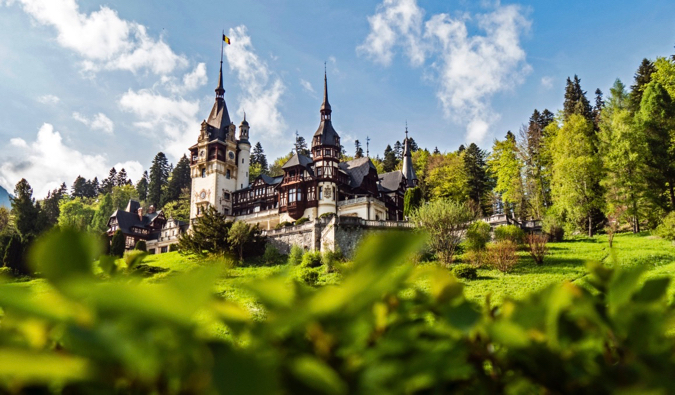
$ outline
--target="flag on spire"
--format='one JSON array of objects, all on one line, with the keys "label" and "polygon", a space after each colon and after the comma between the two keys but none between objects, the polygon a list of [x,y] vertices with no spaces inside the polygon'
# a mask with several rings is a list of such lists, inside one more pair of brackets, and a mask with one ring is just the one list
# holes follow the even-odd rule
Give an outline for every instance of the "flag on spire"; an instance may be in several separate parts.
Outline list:
[{"label": "flag on spire", "polygon": [[223,41],[227,43],[229,45],[231,44],[230,40],[224,33],[223,36]]}]

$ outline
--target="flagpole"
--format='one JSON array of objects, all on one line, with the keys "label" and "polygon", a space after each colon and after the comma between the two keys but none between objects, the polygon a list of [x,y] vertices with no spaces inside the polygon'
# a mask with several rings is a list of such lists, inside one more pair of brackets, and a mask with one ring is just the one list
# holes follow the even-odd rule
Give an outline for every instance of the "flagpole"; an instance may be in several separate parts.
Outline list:
[{"label": "flagpole", "polygon": [[224,28],[222,32],[221,43],[221,60],[220,62],[222,66],[223,60],[224,42]]}]

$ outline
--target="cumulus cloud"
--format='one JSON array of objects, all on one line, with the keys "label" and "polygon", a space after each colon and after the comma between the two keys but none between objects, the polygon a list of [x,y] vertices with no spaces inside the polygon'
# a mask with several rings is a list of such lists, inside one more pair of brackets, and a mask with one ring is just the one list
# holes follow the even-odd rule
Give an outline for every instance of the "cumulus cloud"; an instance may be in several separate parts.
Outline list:
[{"label": "cumulus cloud", "polygon": [[83,59],[83,70],[93,72],[103,69],[120,69],[135,72],[146,68],[156,74],[167,74],[179,67],[186,67],[187,61],[183,55],[177,55],[161,38],[154,38],[149,35],[146,26],[120,18],[116,11],[104,6],[88,15],[79,11],[79,7],[75,0],[17,0],[25,12],[32,16],[40,24],[53,27],[57,32],[57,42],[63,47],[78,53]]},{"label": "cumulus cloud", "polygon": [[176,77],[166,75],[161,77],[161,83],[165,85],[169,92],[180,95],[192,92],[205,85],[208,81],[206,67],[206,63],[198,63],[192,71],[184,74],[180,82]]},{"label": "cumulus cloud", "polygon": [[393,49],[397,44],[404,49],[412,64],[419,65],[423,63],[425,56],[424,44],[419,38],[421,34],[424,12],[417,4],[416,0],[384,0],[382,4],[378,5],[376,13],[368,18],[371,30],[364,43],[357,47],[357,51],[367,56],[373,60],[384,65],[391,64],[394,54]]},{"label": "cumulus cloud", "polygon": [[106,115],[102,113],[98,113],[94,115],[91,119],[86,117],[78,112],[74,112],[72,115],[74,119],[88,126],[93,130],[100,130],[105,132],[109,134],[113,134],[114,130],[114,125],[113,121],[109,119]]},{"label": "cumulus cloud", "polygon": [[155,137],[160,143],[162,149],[176,160],[180,158],[195,141],[200,129],[198,120],[199,102],[186,100],[182,98],[167,97],[149,90],[134,91],[130,89],[121,97],[119,103],[122,109],[135,115],[139,120],[134,125]]},{"label": "cumulus cloud", "polygon": [[[531,24],[522,8],[516,5],[502,5],[494,2],[492,12],[474,15],[465,14],[454,18],[444,13],[432,15],[427,21],[423,22],[424,11],[417,6],[416,0],[385,0],[377,9],[376,14],[370,17],[371,32],[362,45],[356,49],[375,61],[386,65],[391,63],[396,50],[401,49],[413,64],[424,67],[424,71],[437,85],[436,95],[442,106],[445,116],[466,125],[466,137],[468,141],[480,142],[488,134],[490,125],[500,118],[491,108],[490,101],[495,94],[512,88],[523,82],[524,76],[532,70],[526,62],[526,54],[520,44],[521,35],[528,30]],[[416,47],[412,47],[408,42],[415,42]],[[471,34],[469,30],[483,32]]]},{"label": "cumulus cloud", "polygon": [[99,180],[107,175],[110,168],[114,166],[117,170],[124,168],[132,180],[137,181],[142,176],[143,168],[139,162],[133,161],[112,164],[108,163],[104,155],[98,155],[84,154],[71,147],[65,145],[59,132],[55,131],[51,124],[45,123],[38,131],[36,139],[30,143],[20,138],[14,138],[9,141],[14,148],[15,158],[9,158],[0,164],[0,184],[10,192],[21,178],[27,178],[34,190],[34,197],[41,198],[46,196],[47,192],[58,187],[64,181],[68,186],[79,175],[89,179],[99,176]]},{"label": "cumulus cloud", "polygon": [[251,127],[251,132],[260,136],[279,137],[286,127],[284,119],[279,110],[281,96],[285,91],[285,87],[281,79],[270,71],[266,63],[256,54],[252,45],[251,38],[248,34],[246,27],[242,25],[230,30],[228,34],[232,44],[225,47],[225,54],[230,68],[235,74],[242,93],[237,111],[238,116],[243,117],[244,110]]},{"label": "cumulus cloud", "polygon": [[300,84],[304,90],[311,93],[315,93],[315,91],[310,82],[307,81],[301,78],[300,80]]},{"label": "cumulus cloud", "polygon": [[42,95],[37,98],[37,101],[44,104],[56,104],[60,102],[60,98],[54,95],[48,94],[44,95]]}]

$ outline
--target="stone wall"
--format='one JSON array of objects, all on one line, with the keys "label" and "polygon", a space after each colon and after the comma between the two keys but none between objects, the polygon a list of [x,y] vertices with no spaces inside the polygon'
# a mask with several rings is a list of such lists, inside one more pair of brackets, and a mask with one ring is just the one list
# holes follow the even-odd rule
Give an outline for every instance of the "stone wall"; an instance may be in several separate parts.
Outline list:
[{"label": "stone wall", "polygon": [[333,217],[331,218],[319,218],[304,224],[265,232],[268,242],[284,254],[288,254],[292,245],[298,245],[309,251],[323,251],[339,249],[346,257],[350,258],[363,238],[369,233],[394,229],[411,229],[410,225],[404,222],[384,221],[368,221],[350,217]]}]

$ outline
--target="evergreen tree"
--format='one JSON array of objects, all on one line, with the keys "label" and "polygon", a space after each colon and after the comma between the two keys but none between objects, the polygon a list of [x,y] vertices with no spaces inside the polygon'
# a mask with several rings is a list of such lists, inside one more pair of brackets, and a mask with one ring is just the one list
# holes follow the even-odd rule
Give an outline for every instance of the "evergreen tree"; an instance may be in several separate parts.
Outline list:
[{"label": "evergreen tree", "polygon": [[418,151],[419,149],[418,145],[412,137],[408,137],[408,143],[411,153]]},{"label": "evergreen tree", "polygon": [[40,215],[39,208],[32,197],[33,191],[30,185],[25,179],[21,179],[17,184],[14,190],[14,196],[11,200],[12,211],[16,228],[19,234],[24,242],[39,234],[39,217]]},{"label": "evergreen tree", "polygon": [[117,174],[114,181],[114,186],[120,186],[131,185],[131,181],[129,180],[125,169],[123,167]]},{"label": "evergreen tree", "polygon": [[595,104],[592,111],[593,116],[593,120],[596,130],[599,130],[600,119],[602,111],[605,105],[603,98],[603,92],[598,88],[595,92],[596,97],[595,98]]},{"label": "evergreen tree", "polygon": [[260,142],[257,142],[254,147],[252,151],[251,158],[251,164],[260,164],[262,174],[267,174],[269,170],[269,167],[265,153]]},{"label": "evergreen tree", "polygon": [[86,197],[87,193],[87,180],[84,178],[78,175],[71,188],[71,196],[75,198],[79,198]]},{"label": "evergreen tree", "polygon": [[400,141],[396,141],[393,148],[394,153],[397,160],[398,161],[402,160],[403,158],[403,146]]},{"label": "evergreen tree", "polygon": [[406,190],[404,197],[404,211],[403,215],[407,218],[410,217],[414,210],[415,210],[422,204],[423,200],[423,194],[421,188],[417,187],[413,187]]},{"label": "evergreen tree", "polygon": [[94,179],[88,183],[87,194],[87,196],[93,198],[98,196],[100,187],[97,177],[94,177]]},{"label": "evergreen tree", "polygon": [[120,258],[124,255],[125,249],[125,237],[119,228],[113,235],[110,250],[110,254],[113,256],[120,257]]},{"label": "evergreen tree", "polygon": [[573,81],[568,76],[567,80],[563,113],[565,121],[573,114],[578,114],[590,121],[593,121],[593,117],[592,108],[586,96],[586,92],[581,89],[580,80],[576,74]]},{"label": "evergreen tree", "polygon": [[225,215],[220,213],[214,207],[209,206],[191,227],[191,231],[181,235],[178,248],[181,253],[190,253],[198,255],[202,255],[206,252],[223,255],[230,251],[230,245],[228,241],[228,234],[233,222],[227,220]]},{"label": "evergreen tree", "polygon": [[359,140],[355,140],[355,154],[354,158],[356,159],[364,157],[364,153],[360,142]]},{"label": "evergreen tree", "polygon": [[186,155],[184,155],[178,162],[176,166],[173,170],[167,187],[166,194],[163,196],[162,207],[171,202],[178,200],[179,197],[182,190],[186,188],[190,191],[191,189],[191,178],[190,163]]},{"label": "evergreen tree", "polygon": [[107,224],[110,217],[113,213],[115,211],[112,198],[110,194],[104,194],[101,199],[93,217],[91,223],[90,230],[95,233],[100,233],[105,232],[108,228]]},{"label": "evergreen tree", "polygon": [[109,172],[109,176],[104,180],[103,181],[101,185],[101,189],[100,193],[110,193],[112,192],[112,188],[116,185],[116,181],[117,173],[116,169],[113,166]]},{"label": "evergreen tree", "polygon": [[397,160],[396,155],[393,149],[392,149],[390,145],[387,145],[386,150],[385,148],[384,155],[383,164],[385,173],[388,172],[394,171],[397,165]]},{"label": "evergreen tree", "polygon": [[440,152],[437,146],[434,148],[433,155],[441,154],[440,153]]},{"label": "evergreen tree", "polygon": [[296,133],[296,140],[295,145],[296,151],[298,154],[308,156],[310,153],[306,142],[304,138],[304,137],[297,135],[297,131]]},{"label": "evergreen tree", "polygon": [[61,201],[64,197],[62,193],[62,189],[58,188],[48,192],[47,198],[43,202],[42,207],[42,211],[48,227],[51,227],[57,224],[60,213],[59,205]]},{"label": "evergreen tree", "polygon": [[146,201],[147,199],[148,187],[149,184],[148,179],[148,172],[144,171],[142,178],[137,182],[136,188],[138,196],[141,201]]},{"label": "evergreen tree", "polygon": [[186,188],[181,191],[179,198],[175,201],[169,203],[163,207],[163,211],[167,219],[168,218],[172,218],[180,221],[187,222],[189,221],[190,211],[190,192],[188,188]]},{"label": "evergreen tree", "polygon": [[467,177],[467,185],[469,193],[469,200],[472,201],[475,207],[479,207],[482,215],[486,215],[490,212],[491,204],[489,200],[489,194],[491,187],[489,180],[486,161],[487,153],[479,148],[475,143],[471,143],[468,148],[464,151],[464,167]]},{"label": "evergreen tree", "polygon": [[644,133],[649,151],[647,158],[647,180],[649,187],[650,199],[658,206],[667,211],[675,210],[675,144],[673,140],[675,136],[675,106],[669,94],[660,83],[653,81],[646,86],[636,118],[639,129]]},{"label": "evergreen tree", "polygon": [[652,75],[656,70],[654,63],[644,57],[634,76],[634,84],[631,86],[631,90],[629,100],[630,109],[634,112],[639,111],[640,105],[645,88],[652,81]]},{"label": "evergreen tree", "polygon": [[21,239],[18,235],[13,235],[10,239],[4,251],[3,261],[2,262],[4,266],[12,269],[15,274],[31,274],[25,262],[24,245]]},{"label": "evergreen tree", "polygon": [[466,148],[462,143],[459,147],[457,152],[460,153],[464,152],[466,149]]},{"label": "evergreen tree", "polygon": [[150,169],[148,191],[147,196],[147,200],[149,204],[153,205],[157,208],[159,208],[162,201],[162,194],[163,188],[167,185],[169,174],[169,163],[164,153],[160,152],[154,158]]},{"label": "evergreen tree", "polygon": [[550,164],[544,148],[545,140],[545,129],[553,120],[553,114],[546,109],[540,113],[536,108],[530,118],[527,128],[521,134],[523,147],[520,151],[524,161],[524,182],[525,192],[528,198],[528,206],[529,210],[528,215],[534,218],[542,218],[545,210],[551,206],[550,189],[550,178],[548,174],[548,168]]}]

